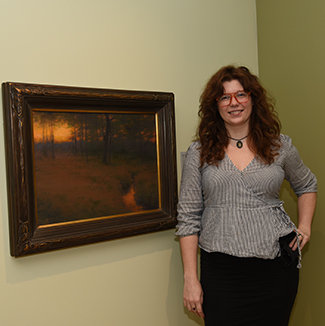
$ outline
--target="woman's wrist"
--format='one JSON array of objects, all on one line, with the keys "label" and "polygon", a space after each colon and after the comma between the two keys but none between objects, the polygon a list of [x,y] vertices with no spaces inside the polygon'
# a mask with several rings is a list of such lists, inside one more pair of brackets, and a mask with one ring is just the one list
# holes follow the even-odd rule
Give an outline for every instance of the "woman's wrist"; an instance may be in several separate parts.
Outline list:
[{"label": "woman's wrist", "polygon": [[190,272],[188,273],[184,273],[184,280],[189,281],[193,280],[197,280],[198,278],[198,276],[196,272]]}]

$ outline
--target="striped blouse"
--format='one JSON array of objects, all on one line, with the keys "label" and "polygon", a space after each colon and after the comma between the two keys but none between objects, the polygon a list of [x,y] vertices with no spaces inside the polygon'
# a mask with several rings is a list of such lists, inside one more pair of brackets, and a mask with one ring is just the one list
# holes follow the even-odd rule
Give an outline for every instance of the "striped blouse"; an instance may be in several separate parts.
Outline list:
[{"label": "striped blouse", "polygon": [[243,171],[238,170],[226,154],[223,160],[217,166],[205,164],[200,169],[200,158],[199,143],[195,142],[190,145],[184,162],[178,208],[178,222],[176,235],[181,237],[192,235],[199,235],[199,246],[207,252],[220,252],[240,257],[255,257],[267,259],[272,259],[278,256],[280,249],[278,239],[296,229],[283,207],[283,203],[279,198],[279,192],[284,179],[288,180],[292,188],[297,196],[310,192],[317,192],[317,181],[315,176],[304,164],[297,150],[293,145],[290,136],[280,135],[282,145],[275,162],[269,165],[264,164],[255,158],[250,163]]}]

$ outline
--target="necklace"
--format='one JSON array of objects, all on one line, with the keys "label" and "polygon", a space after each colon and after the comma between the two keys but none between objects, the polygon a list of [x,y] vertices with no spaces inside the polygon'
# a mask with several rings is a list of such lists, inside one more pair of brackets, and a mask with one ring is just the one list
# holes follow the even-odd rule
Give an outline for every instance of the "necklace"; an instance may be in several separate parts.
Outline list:
[{"label": "necklace", "polygon": [[236,144],[237,148],[241,149],[243,146],[242,140],[246,139],[248,136],[248,135],[244,137],[239,139],[236,139],[228,136],[228,138],[233,140],[237,142]]}]

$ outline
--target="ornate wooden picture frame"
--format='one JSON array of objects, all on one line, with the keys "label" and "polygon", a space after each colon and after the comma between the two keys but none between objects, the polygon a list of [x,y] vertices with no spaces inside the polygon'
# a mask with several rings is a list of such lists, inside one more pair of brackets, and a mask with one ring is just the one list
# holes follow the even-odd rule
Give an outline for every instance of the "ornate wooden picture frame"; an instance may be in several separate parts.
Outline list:
[{"label": "ornate wooden picture frame", "polygon": [[123,237],[173,228],[176,220],[177,188],[174,105],[173,93],[84,88],[7,82],[2,84],[5,139],[10,237],[10,254],[15,257],[109,240]]}]

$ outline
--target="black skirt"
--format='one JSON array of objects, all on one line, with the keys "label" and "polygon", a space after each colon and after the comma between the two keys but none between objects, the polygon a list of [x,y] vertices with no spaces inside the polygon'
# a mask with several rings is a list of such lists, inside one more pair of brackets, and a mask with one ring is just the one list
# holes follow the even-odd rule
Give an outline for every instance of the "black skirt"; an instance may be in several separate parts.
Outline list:
[{"label": "black skirt", "polygon": [[287,326],[296,295],[299,281],[299,270],[297,267],[297,262],[287,267],[280,258],[270,260],[255,258],[241,258],[219,253],[208,253],[201,249],[201,282],[204,294],[203,301],[203,309],[205,316],[205,326]]}]

